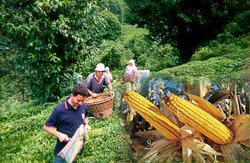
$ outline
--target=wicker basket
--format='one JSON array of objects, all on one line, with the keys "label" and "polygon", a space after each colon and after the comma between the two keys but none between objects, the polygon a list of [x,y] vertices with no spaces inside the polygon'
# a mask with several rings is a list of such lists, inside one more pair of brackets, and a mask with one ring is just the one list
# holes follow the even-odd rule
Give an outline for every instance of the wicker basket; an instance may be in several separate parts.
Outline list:
[{"label": "wicker basket", "polygon": [[98,97],[94,98],[91,96],[85,99],[85,102],[89,108],[91,113],[97,118],[100,119],[104,119],[110,116],[113,110],[113,107],[114,95],[110,95],[109,93],[100,93]]}]

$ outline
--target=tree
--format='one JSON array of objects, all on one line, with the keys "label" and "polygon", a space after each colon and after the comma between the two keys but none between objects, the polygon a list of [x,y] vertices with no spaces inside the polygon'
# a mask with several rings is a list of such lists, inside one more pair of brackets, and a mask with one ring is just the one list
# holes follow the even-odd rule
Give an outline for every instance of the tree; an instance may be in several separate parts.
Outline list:
[{"label": "tree", "polygon": [[187,62],[197,47],[199,45],[205,41],[216,37],[216,35],[223,31],[224,26],[232,20],[234,16],[248,9],[247,0],[221,0],[219,1],[211,0],[148,0],[136,1],[126,0],[127,3],[131,10],[134,14],[131,16],[130,23],[138,24],[139,27],[143,27],[146,26],[156,38],[162,38],[163,44],[167,43],[176,44],[180,52],[182,61]]},{"label": "tree", "polygon": [[89,0],[78,0],[74,1],[62,0],[47,0],[39,1],[31,0],[27,1],[19,0],[15,1],[2,1],[0,13],[2,15],[1,20],[1,35],[7,38],[1,46],[4,50],[2,53],[9,62],[15,63],[9,71],[15,71],[14,77],[21,79],[19,89],[23,87],[22,83],[25,83],[25,89],[31,90],[33,98],[39,98],[40,101],[52,101],[56,100],[71,89],[69,85],[74,83],[73,78],[74,71],[82,61],[89,56],[98,54],[98,46],[106,36],[112,36],[107,33],[103,34],[108,23],[100,13],[103,9],[97,6],[96,2]]}]

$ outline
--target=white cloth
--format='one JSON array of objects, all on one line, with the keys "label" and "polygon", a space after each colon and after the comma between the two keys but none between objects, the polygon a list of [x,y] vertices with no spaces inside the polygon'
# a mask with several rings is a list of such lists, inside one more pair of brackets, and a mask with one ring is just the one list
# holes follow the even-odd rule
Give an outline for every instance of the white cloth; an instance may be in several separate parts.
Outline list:
[{"label": "white cloth", "polygon": [[138,75],[138,71],[136,66],[128,66],[130,65],[126,66],[125,75],[125,77],[127,77],[131,79],[132,80],[133,79],[137,79]]},{"label": "white cloth", "polygon": [[111,82],[113,79],[112,75],[109,71],[108,73],[103,74],[108,77],[106,78],[109,78]]},{"label": "white cloth", "polygon": [[62,149],[58,155],[59,155],[68,162],[72,163],[83,147],[86,139],[89,128],[86,127],[82,124],[76,131],[73,136],[63,149]]}]

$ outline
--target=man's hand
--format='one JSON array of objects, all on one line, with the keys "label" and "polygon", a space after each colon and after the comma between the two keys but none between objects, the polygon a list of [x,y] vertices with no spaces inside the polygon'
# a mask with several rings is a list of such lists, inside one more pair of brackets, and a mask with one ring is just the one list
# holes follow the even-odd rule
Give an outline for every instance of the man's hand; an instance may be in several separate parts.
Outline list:
[{"label": "man's hand", "polygon": [[114,96],[114,92],[113,91],[109,91],[109,94],[112,96]]},{"label": "man's hand", "polygon": [[57,136],[60,142],[67,142],[71,139],[67,136],[69,135],[63,134],[65,133],[58,132],[58,136]]},{"label": "man's hand", "polygon": [[93,93],[90,95],[94,98],[98,97],[98,94],[97,93]]},{"label": "man's hand", "polygon": [[85,131],[90,131],[91,129],[91,128],[87,123],[85,126]]}]

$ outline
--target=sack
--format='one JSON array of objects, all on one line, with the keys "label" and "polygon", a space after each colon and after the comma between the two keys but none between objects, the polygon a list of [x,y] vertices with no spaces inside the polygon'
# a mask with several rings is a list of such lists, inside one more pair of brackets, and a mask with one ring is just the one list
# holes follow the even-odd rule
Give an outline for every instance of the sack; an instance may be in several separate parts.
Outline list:
[{"label": "sack", "polygon": [[58,157],[59,155],[68,162],[70,162],[70,163],[74,161],[76,157],[80,152],[84,145],[88,132],[88,130],[84,127],[83,123],[76,131],[73,136],[63,149],[59,152]]}]

